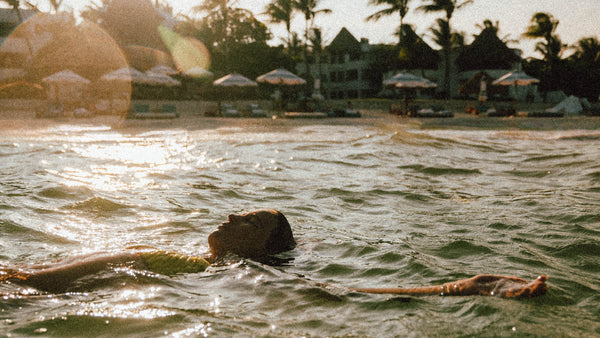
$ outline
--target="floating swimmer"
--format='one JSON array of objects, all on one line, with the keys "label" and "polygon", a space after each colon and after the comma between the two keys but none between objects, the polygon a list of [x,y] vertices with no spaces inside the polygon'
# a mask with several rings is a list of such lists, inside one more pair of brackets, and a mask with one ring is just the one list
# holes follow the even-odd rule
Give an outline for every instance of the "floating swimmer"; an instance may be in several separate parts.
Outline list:
[{"label": "floating swimmer", "polygon": [[[195,273],[203,271],[217,259],[231,253],[244,258],[259,260],[293,249],[296,245],[289,222],[283,214],[275,210],[259,210],[237,215],[229,215],[227,220],[208,236],[210,251],[206,256],[191,256],[145,247],[140,247],[113,254],[100,253],[47,264],[33,265],[18,269],[0,268],[0,281],[7,281],[49,292],[63,292],[74,282],[83,277],[116,267],[125,267],[153,272],[158,274],[171,275],[182,273]],[[476,295],[496,296],[508,298],[538,296],[544,294],[548,288],[546,284],[547,276],[541,276],[531,282],[516,277],[489,275],[479,275],[472,278],[444,284],[440,286],[433,286],[418,288],[349,288],[354,291],[369,293],[402,294],[409,295],[427,295],[432,294],[457,296]]]}]

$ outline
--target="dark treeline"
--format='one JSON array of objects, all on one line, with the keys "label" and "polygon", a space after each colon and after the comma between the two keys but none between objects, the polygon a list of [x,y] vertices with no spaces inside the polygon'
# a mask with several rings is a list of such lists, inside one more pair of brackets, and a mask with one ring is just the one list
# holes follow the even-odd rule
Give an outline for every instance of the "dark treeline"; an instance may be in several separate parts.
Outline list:
[{"label": "dark treeline", "polygon": [[[322,7],[320,0],[273,0],[264,10],[269,22],[262,22],[249,10],[238,7],[236,0],[198,0],[191,12],[177,15],[177,24],[172,28],[175,33],[201,41],[207,48],[211,58],[210,70],[216,77],[236,72],[252,78],[279,67],[295,70],[297,64],[304,64],[305,74],[301,74],[311,82],[310,69],[325,57],[320,28],[314,25],[314,18],[332,11]],[[400,70],[441,69],[444,75],[441,89],[444,96],[449,97],[450,69],[451,54],[459,54],[457,69],[462,70],[480,70],[484,67],[505,68],[505,63],[514,61],[514,55],[506,52],[511,41],[506,38],[498,38],[499,26],[484,18],[473,23],[483,22],[480,34],[494,35],[498,40],[488,47],[488,55],[473,55],[471,45],[464,45],[465,36],[453,28],[452,19],[455,12],[478,0],[370,0],[369,4],[382,9],[368,16],[367,20],[376,20],[389,15],[398,17],[398,27],[390,27],[390,33],[398,35],[398,45],[381,45],[374,48],[369,82],[380,83],[384,72]],[[542,93],[559,90],[596,101],[600,93],[600,44],[597,37],[583,37],[573,46],[565,45],[556,33],[559,22],[549,13],[540,12],[534,15],[529,22],[523,23],[525,28],[519,39],[535,39],[537,57],[522,60],[523,71],[541,80],[539,88]],[[169,51],[157,28],[164,18],[162,12],[174,16],[173,9],[166,0],[100,0],[89,5],[80,13],[81,17],[100,26],[121,46],[139,45],[164,51]],[[431,47],[416,34],[415,26],[405,23],[411,11],[421,11],[439,17],[429,33],[435,45]],[[287,36],[279,37],[281,44],[273,46],[274,37],[269,29],[269,25],[285,24]],[[306,21],[302,32],[292,31],[291,20],[298,15]],[[3,0],[15,9],[24,4],[17,0]],[[49,0],[55,12],[59,12],[62,1]],[[45,57],[35,56],[39,60]]]}]

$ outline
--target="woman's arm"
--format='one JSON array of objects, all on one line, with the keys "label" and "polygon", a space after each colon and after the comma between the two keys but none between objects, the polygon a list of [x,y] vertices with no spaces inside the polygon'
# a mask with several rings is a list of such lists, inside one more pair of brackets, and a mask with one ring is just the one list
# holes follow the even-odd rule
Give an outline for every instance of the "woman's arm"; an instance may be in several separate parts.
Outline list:
[{"label": "woman's arm", "polygon": [[389,294],[422,295],[442,295],[459,296],[474,295],[497,296],[507,298],[518,298],[539,296],[545,294],[548,288],[546,284],[547,276],[540,276],[536,279],[530,282],[516,277],[492,275],[478,275],[471,278],[436,286],[413,288],[351,288],[351,290],[368,293]]},{"label": "woman's arm", "polygon": [[114,265],[127,265],[135,267],[143,266],[144,263],[140,254],[136,252],[123,252],[114,254],[95,254],[88,256],[80,257],[67,261],[58,262],[50,265],[40,265],[30,266],[29,269],[23,269],[18,271],[13,278],[8,276],[8,280],[15,280],[19,284],[26,285],[41,290],[52,292],[60,292],[64,290],[76,280],[87,275],[95,274]]}]

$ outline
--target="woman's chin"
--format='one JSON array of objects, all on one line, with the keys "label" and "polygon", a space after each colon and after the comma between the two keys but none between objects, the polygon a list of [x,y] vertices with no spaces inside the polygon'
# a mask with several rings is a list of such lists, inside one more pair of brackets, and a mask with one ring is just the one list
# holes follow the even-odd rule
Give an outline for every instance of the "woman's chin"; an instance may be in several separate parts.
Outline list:
[{"label": "woman's chin", "polygon": [[219,232],[215,231],[208,235],[208,242],[210,249],[211,253],[215,256],[221,254],[225,251],[224,248],[223,243],[219,237]]}]

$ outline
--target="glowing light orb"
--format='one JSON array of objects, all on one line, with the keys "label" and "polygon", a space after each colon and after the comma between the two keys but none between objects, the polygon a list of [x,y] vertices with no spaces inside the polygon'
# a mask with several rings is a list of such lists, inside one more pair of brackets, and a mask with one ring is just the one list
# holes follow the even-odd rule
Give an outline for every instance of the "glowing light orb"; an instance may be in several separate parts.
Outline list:
[{"label": "glowing light orb", "polygon": [[169,50],[176,66],[182,73],[194,77],[206,77],[212,75],[208,71],[211,61],[210,54],[206,46],[201,42],[195,39],[188,37],[184,37],[162,26],[159,26],[159,31],[163,41]]}]

